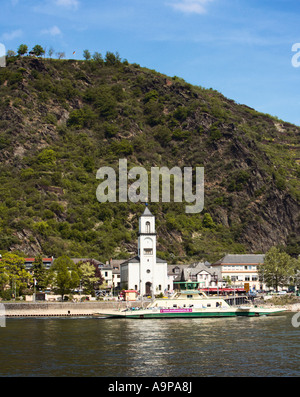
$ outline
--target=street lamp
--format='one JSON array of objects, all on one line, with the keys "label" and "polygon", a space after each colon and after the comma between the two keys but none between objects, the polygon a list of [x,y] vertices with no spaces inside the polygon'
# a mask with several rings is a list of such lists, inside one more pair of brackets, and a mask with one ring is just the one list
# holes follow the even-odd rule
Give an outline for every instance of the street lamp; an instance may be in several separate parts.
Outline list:
[{"label": "street lamp", "polygon": [[234,275],[232,278],[234,290],[234,305],[236,305],[235,289],[235,284],[236,278]]}]

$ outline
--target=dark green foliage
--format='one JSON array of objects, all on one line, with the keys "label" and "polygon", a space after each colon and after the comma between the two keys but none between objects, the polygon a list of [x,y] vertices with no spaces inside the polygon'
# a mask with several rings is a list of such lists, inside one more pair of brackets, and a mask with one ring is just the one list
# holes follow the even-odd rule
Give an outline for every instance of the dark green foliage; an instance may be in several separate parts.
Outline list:
[{"label": "dark green foliage", "polygon": [[227,189],[229,192],[240,191],[242,190],[249,180],[250,176],[249,172],[243,170],[239,170],[234,172],[228,185]]},{"label": "dark green foliage", "polygon": [[110,151],[115,155],[120,156],[127,156],[132,154],[133,152],[133,147],[127,140],[123,140],[119,142],[113,142],[110,147]]},{"label": "dark green foliage", "polygon": [[[100,53],[85,61],[43,59],[32,57],[11,57],[6,68],[0,68],[0,249],[23,249],[34,255],[39,245],[44,254],[57,256],[92,257],[105,261],[112,257],[126,258],[132,255],[137,239],[138,217],[144,210],[143,204],[121,203],[99,203],[96,198],[97,181],[96,172],[101,166],[112,166],[118,175],[118,160],[127,157],[129,169],[135,165],[143,166],[150,173],[151,167],[205,167],[205,208],[202,214],[189,215],[185,214],[185,203],[151,203],[151,211],[156,215],[159,244],[159,255],[171,262],[207,259],[215,260],[227,252],[238,253],[261,246],[260,238],[265,238],[266,246],[274,242],[274,234],[282,242],[280,212],[283,201],[287,212],[285,229],[292,235],[297,235],[296,201],[299,196],[299,168],[296,164],[299,128],[282,122],[282,135],[275,126],[279,121],[228,100],[215,91],[192,86],[177,78],[171,78],[127,62],[122,63],[119,54],[108,52],[103,60]],[[279,227],[268,241],[268,222]],[[295,238],[290,237],[288,249],[296,253]],[[273,201],[271,206],[267,203],[270,197]],[[257,235],[257,230],[263,230],[262,235]]]},{"label": "dark green foliage", "polygon": [[45,51],[42,46],[38,45],[35,45],[32,50],[32,53],[37,56],[41,56],[45,54]]},{"label": "dark green foliage", "polygon": [[212,127],[210,129],[209,134],[211,141],[217,141],[221,139],[223,135],[222,134],[222,133],[218,127],[217,125],[212,125]]},{"label": "dark green foliage", "polygon": [[157,126],[154,130],[154,136],[157,141],[161,144],[161,146],[165,147],[169,144],[172,139],[172,134],[169,128],[164,126]]},{"label": "dark green foliage", "polygon": [[144,111],[145,116],[146,114],[146,123],[152,127],[153,127],[163,122],[164,117],[162,111],[163,113],[163,105],[157,101],[151,100],[145,104]]},{"label": "dark green foliage", "polygon": [[86,106],[81,109],[77,110],[75,110],[71,113],[67,123],[68,126],[76,128],[76,129],[89,128],[92,126],[96,117],[95,113],[87,106]]},{"label": "dark green foliage", "polygon": [[288,236],[287,242],[287,246],[285,247],[285,251],[290,255],[295,258],[298,258],[300,254],[300,236],[295,234],[296,233],[292,233],[292,234]]},{"label": "dark green foliage", "polygon": [[113,66],[118,65],[121,61],[120,55],[117,53],[114,54],[114,53],[108,51],[106,54],[105,59],[106,64],[109,66]]},{"label": "dark green foliage", "polygon": [[37,163],[43,166],[54,166],[56,161],[56,155],[54,150],[50,149],[44,149],[37,157]]},{"label": "dark green foliage", "polygon": [[284,178],[279,173],[275,173],[274,176],[276,187],[280,190],[285,190],[286,186],[286,183]]},{"label": "dark green foliage", "polygon": [[26,54],[28,51],[28,46],[25,44],[21,44],[18,49],[18,55],[22,55],[21,56]]},{"label": "dark green foliage", "polygon": [[23,79],[23,74],[18,71],[19,72],[14,72],[9,74],[8,80],[9,84],[13,86],[14,85],[21,82]]},{"label": "dark green foliage", "polygon": [[178,121],[182,121],[181,122],[186,120],[188,116],[189,112],[187,108],[182,106],[179,106],[175,111],[173,115]]},{"label": "dark green foliage", "polygon": [[176,129],[173,133],[173,139],[176,140],[184,140],[188,138],[191,134],[191,132],[186,130],[184,130]]},{"label": "dark green foliage", "polygon": [[104,133],[106,138],[110,138],[114,137],[118,134],[119,130],[119,127],[113,123],[105,122],[103,124]]},{"label": "dark green foliage", "polygon": [[158,92],[155,90],[153,90],[149,92],[145,95],[144,99],[144,103],[147,103],[153,101],[151,102],[156,102],[159,96]]},{"label": "dark green foliage", "polygon": [[11,138],[8,134],[4,134],[0,136],[0,150],[4,149],[9,147],[11,143]]}]

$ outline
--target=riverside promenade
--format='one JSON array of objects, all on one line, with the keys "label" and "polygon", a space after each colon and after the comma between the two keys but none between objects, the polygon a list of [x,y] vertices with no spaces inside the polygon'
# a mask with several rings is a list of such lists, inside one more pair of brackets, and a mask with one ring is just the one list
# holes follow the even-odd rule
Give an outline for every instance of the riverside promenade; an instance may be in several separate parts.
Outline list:
[{"label": "riverside promenade", "polygon": [[3,303],[5,310],[5,315],[7,318],[14,317],[56,317],[89,316],[95,315],[99,312],[111,309],[123,310],[129,307],[141,307],[141,302],[130,302],[120,301],[116,302],[112,301],[106,302],[80,302],[76,303],[70,302],[23,302]]}]

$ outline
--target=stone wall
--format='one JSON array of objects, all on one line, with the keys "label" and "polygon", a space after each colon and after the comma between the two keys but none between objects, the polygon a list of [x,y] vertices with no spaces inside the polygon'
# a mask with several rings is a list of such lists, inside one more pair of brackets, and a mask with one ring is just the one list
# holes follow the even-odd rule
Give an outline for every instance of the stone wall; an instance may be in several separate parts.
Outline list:
[{"label": "stone wall", "polygon": [[50,302],[30,303],[32,302],[24,303],[4,303],[5,310],[5,314],[7,317],[48,316],[79,316],[94,315],[102,311],[104,311],[111,309],[123,310],[127,307],[141,307],[141,302],[111,302],[82,302],[78,303],[66,302]]}]

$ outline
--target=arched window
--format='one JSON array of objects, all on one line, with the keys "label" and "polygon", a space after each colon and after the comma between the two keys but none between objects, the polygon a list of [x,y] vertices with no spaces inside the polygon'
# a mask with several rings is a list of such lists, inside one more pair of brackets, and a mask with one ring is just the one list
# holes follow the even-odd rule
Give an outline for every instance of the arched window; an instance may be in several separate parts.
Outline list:
[{"label": "arched window", "polygon": [[146,233],[150,233],[150,223],[148,220],[146,223]]}]

